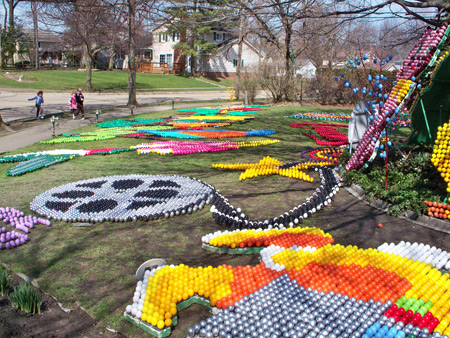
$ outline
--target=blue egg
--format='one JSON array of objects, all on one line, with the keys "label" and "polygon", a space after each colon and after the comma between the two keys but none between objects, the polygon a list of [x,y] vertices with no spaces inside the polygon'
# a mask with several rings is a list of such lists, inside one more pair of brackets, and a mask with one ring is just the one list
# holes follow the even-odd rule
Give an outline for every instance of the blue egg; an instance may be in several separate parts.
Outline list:
[{"label": "blue egg", "polygon": [[368,54],[364,54],[363,59],[366,60],[369,58]]},{"label": "blue egg", "polygon": [[377,63],[377,59],[375,58],[374,57],[373,63],[376,64]]},{"label": "blue egg", "polygon": [[354,63],[353,60],[349,60],[349,63],[352,64]]},{"label": "blue egg", "polygon": [[372,75],[369,74],[368,77],[368,81],[372,81]]},{"label": "blue egg", "polygon": [[339,81],[339,79],[336,75],[335,80],[335,81]]},{"label": "blue egg", "polygon": [[385,63],[383,60],[381,63],[382,66],[386,64]]},{"label": "blue egg", "polygon": [[414,76],[412,77],[411,78],[412,81],[416,81],[416,79]]},{"label": "blue egg", "polygon": [[340,74],[341,78],[344,78],[345,75],[344,74]]}]

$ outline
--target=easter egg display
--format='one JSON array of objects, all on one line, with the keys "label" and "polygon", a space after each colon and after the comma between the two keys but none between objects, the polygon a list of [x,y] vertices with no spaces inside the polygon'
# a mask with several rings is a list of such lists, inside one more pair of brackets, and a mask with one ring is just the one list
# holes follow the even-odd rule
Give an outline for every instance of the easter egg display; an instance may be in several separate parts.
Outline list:
[{"label": "easter egg display", "polygon": [[202,247],[203,249],[219,253],[240,254],[249,254],[258,253],[265,247],[272,245],[277,245],[281,247],[291,247],[295,245],[299,247],[304,247],[308,246],[317,248],[334,242],[332,236],[323,232],[323,230],[312,227],[306,227],[286,228],[281,227],[278,229],[239,230],[229,231],[219,231],[206,235],[202,237]]},{"label": "easter egg display", "polygon": [[144,129],[139,129],[138,132],[142,132],[147,133],[161,137],[166,138],[191,139],[216,139],[223,138],[244,137],[263,136],[275,134],[275,131],[271,130],[261,130],[239,131],[230,131],[224,130],[216,131],[204,130],[168,131],[159,131]]},{"label": "easter egg display", "polygon": [[[238,208],[234,208],[213,186],[190,177],[161,175],[133,175],[100,177],[67,184],[49,190],[36,197],[30,204],[30,209],[41,215],[58,220],[69,222],[96,222],[113,221],[118,222],[157,219],[161,217],[167,218],[194,212],[202,208],[207,204],[213,204],[210,210],[218,224],[239,228],[253,228],[292,227],[319,210],[329,205],[339,189],[340,184],[338,176],[332,169],[312,163],[306,165],[309,169],[318,171],[321,184],[306,202],[290,210],[283,215],[263,221],[251,220]],[[279,170],[290,170],[289,166],[298,167],[298,163],[289,163],[283,165]]]},{"label": "easter egg display", "polygon": [[429,201],[424,201],[424,202],[428,207],[428,213],[427,211],[428,216],[447,220],[448,219],[450,218],[450,206],[449,204],[433,202]]},{"label": "easter egg display", "polygon": [[347,122],[351,119],[351,114],[341,113],[335,113],[315,112],[310,112],[306,113],[300,113],[293,115],[289,116],[285,116],[285,118],[306,119],[318,120],[333,121],[343,121]]},{"label": "easter egg display", "polygon": [[434,30],[428,28],[411,52],[407,59],[404,61],[403,66],[396,76],[396,82],[393,89],[387,97],[383,95],[378,103],[379,109],[365,133],[352,157],[349,160],[346,166],[347,171],[361,168],[371,156],[380,137],[381,133],[391,121],[395,114],[410,106],[412,102],[412,93],[421,86],[418,82],[422,76],[427,67],[435,63],[440,51],[441,42],[447,38],[446,32],[448,27],[448,23]]},{"label": "easter egg display", "polygon": [[28,235],[33,228],[37,224],[42,224],[47,226],[51,226],[50,221],[35,217],[30,215],[26,216],[22,211],[7,207],[0,207],[0,220],[2,220],[4,224],[10,224],[11,227],[16,229],[11,231],[10,231],[3,227],[0,228],[0,249],[12,249],[26,243],[29,239]]},{"label": "easter egg display", "polygon": [[308,169],[312,166],[321,165],[325,166],[331,164],[327,162],[321,163],[291,163],[285,164],[269,156],[268,156],[256,163],[221,164],[213,164],[212,167],[215,168],[233,170],[239,170],[244,171],[239,177],[239,181],[260,176],[271,175],[278,175],[303,180],[309,182],[313,182],[313,178],[301,171],[301,169]]},{"label": "easter egg display", "polygon": [[12,155],[8,156],[0,157],[0,163],[8,163],[23,162],[6,172],[8,176],[16,176],[32,172],[39,169],[44,168],[73,159],[80,156],[116,154],[134,150],[130,148],[102,148],[100,149],[57,149],[45,151]]},{"label": "easter egg display", "polygon": [[337,163],[339,155],[343,152],[343,148],[339,148],[328,148],[308,149],[301,152],[301,157],[311,162],[324,162]]},{"label": "easter egg display", "polygon": [[450,170],[449,166],[450,162],[450,149],[448,146],[448,142],[450,139],[450,123],[444,123],[443,125],[438,127],[437,137],[435,143],[433,150],[431,161],[433,164],[441,174],[441,176],[444,180],[447,185],[447,192],[450,192]]},{"label": "easter egg display", "polygon": [[49,190],[36,197],[30,204],[30,209],[37,213],[59,221],[78,222],[128,221],[140,219],[157,219],[161,217],[169,218],[183,214],[195,212],[211,202],[214,192],[213,187],[196,179],[182,176],[156,175],[126,175],[122,176],[109,176],[90,179],[67,184]]},{"label": "easter egg display", "polygon": [[[313,214],[331,204],[332,200],[339,190],[340,185],[340,181],[336,172],[328,167],[312,164],[308,169],[315,170],[319,173],[320,181],[320,185],[316,190],[311,197],[306,199],[306,202],[302,203],[279,216],[261,221],[250,219],[240,208],[236,208],[227,201],[229,200],[216,192],[212,202],[211,211],[215,220],[218,224],[240,229],[267,229],[283,227],[293,227],[303,222],[303,220],[309,217]],[[296,167],[298,163],[290,163],[283,165],[288,170],[289,166]]]},{"label": "easter egg display", "polygon": [[412,243],[402,241],[398,244],[390,243],[384,243],[376,249],[379,251],[381,251],[395,254],[404,257],[411,258],[418,261],[423,262],[430,264],[440,270],[443,269],[450,270],[450,253],[443,250],[434,246],[430,248],[430,245],[416,242]]},{"label": "easter egg display", "polygon": [[227,141],[157,141],[150,143],[145,143],[132,147],[137,150],[137,154],[142,154],[155,153],[161,155],[171,154],[176,155],[185,155],[195,153],[204,153],[225,151],[247,147],[255,147],[279,143],[279,140],[260,140],[256,141],[243,142]]},{"label": "easter egg display", "polygon": [[127,306],[124,315],[130,321],[141,327],[151,328],[158,333],[164,332],[168,335],[176,323],[178,312],[198,299],[213,308],[223,309],[208,319],[188,329],[188,337],[339,337],[406,337],[411,334],[422,337],[441,337],[449,333],[450,287],[449,275],[417,260],[373,249],[362,249],[352,246],[326,244],[320,247],[295,245],[289,248],[272,244],[260,252],[261,263],[253,267],[229,266],[191,268],[182,264],[161,266],[145,272],[143,280],[138,281],[132,304]]}]

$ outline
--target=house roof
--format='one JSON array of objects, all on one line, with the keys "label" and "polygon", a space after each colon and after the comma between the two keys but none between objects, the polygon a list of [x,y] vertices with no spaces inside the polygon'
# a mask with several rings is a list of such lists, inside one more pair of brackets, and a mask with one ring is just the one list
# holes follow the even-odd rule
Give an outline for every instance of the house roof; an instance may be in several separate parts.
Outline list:
[{"label": "house roof", "polygon": [[[224,49],[228,46],[230,46],[230,47],[235,44],[238,44],[239,39],[229,39],[231,40],[227,40],[217,45],[219,49]],[[249,42],[245,39],[243,39],[243,42],[256,53],[264,58],[266,57],[266,54],[262,51],[259,50]]]},{"label": "house roof", "polygon": [[[50,31],[42,30],[38,30],[38,41],[43,42],[52,42],[56,43],[62,41],[61,36],[57,34]],[[32,37],[34,36],[34,30],[32,29],[23,29],[23,32],[28,35]]]}]

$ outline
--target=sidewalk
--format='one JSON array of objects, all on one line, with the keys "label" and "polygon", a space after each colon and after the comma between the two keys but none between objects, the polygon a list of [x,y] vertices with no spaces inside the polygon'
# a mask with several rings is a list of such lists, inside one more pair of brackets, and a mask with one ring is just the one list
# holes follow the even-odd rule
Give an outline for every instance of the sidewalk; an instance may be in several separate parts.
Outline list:
[{"label": "sidewalk", "polygon": [[[2,137],[0,135],[0,153],[9,152],[16,150],[23,147],[28,146],[46,139],[51,138],[52,130],[52,125],[49,118],[39,121],[42,124],[16,132],[10,133]],[[85,126],[96,123],[95,115],[91,114],[87,114],[85,120],[76,119],[76,120],[69,119],[59,120],[55,123],[55,133],[58,135]],[[109,112],[100,114],[99,117],[99,122],[111,119],[120,118],[130,116],[130,109],[122,107],[123,108],[117,108]],[[164,106],[139,107],[134,109],[134,114],[138,114],[161,111],[171,110],[171,105],[162,105]],[[179,109],[187,107],[197,107],[203,105],[200,103],[193,103],[189,104],[177,104],[175,108]]]},{"label": "sidewalk", "polygon": [[[210,101],[229,100],[229,93],[225,90],[216,90],[212,91],[168,92],[137,92],[137,102],[141,105],[155,104],[167,102],[174,100],[177,106],[190,101]],[[5,123],[24,118],[32,118],[35,114],[34,103],[27,100],[35,95],[35,92],[19,92],[12,90],[1,91],[0,98],[0,113]],[[128,93],[84,93],[85,97],[85,107],[86,111],[99,109],[104,110],[111,109],[115,107],[126,107],[128,100]],[[65,111],[68,112],[69,108],[68,101],[71,93],[44,92],[44,114],[51,114],[57,113]]]}]

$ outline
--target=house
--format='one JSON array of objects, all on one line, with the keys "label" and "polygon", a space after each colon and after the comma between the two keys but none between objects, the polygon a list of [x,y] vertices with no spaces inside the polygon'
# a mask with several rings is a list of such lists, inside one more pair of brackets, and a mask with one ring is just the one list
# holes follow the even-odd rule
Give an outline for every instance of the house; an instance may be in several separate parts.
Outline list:
[{"label": "house", "polygon": [[296,75],[299,76],[304,79],[312,79],[316,78],[316,67],[312,61],[307,59],[300,59],[296,61]]},{"label": "house", "polygon": [[[64,47],[60,36],[50,31],[38,30],[38,46],[40,61],[41,65],[48,66],[66,66],[67,61],[66,60],[63,51]],[[31,62],[34,58],[33,50],[34,30],[30,29],[24,29],[23,32],[26,38],[20,42],[28,49],[28,53],[16,53],[14,56],[14,63],[23,62]]]},{"label": "house", "polygon": [[[189,56],[181,55],[181,50],[174,48],[176,44],[186,40],[186,35],[176,31],[171,32],[166,24],[164,24],[155,28],[152,32],[153,37],[150,49],[150,61],[146,60],[142,60],[138,61],[138,70],[142,72],[173,74],[184,72],[192,73],[193,61]],[[195,71],[205,76],[214,78],[221,77],[230,78],[234,77],[236,73],[238,54],[238,41],[230,31],[219,28],[214,28],[208,33],[203,36],[204,41],[217,44],[217,52],[201,55],[196,59],[195,66]],[[241,64],[245,69],[259,64],[264,55],[248,42],[245,39],[242,43],[242,53]]]}]

